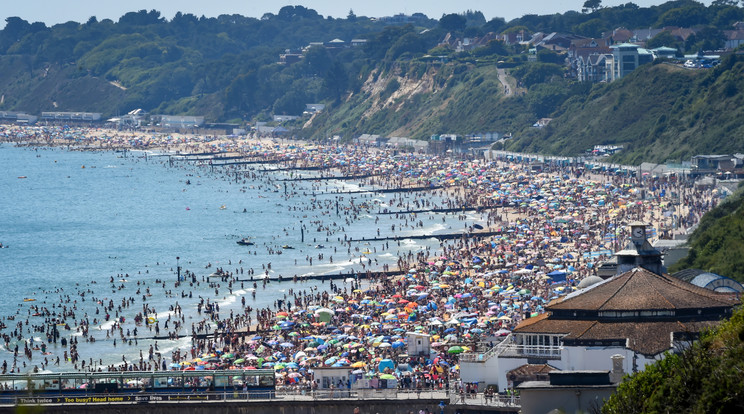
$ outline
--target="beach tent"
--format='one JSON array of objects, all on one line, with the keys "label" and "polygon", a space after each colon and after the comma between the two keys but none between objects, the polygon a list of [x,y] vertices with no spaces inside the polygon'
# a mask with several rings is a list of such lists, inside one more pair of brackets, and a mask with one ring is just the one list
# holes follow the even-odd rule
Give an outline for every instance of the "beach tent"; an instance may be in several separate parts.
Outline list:
[{"label": "beach tent", "polygon": [[567,273],[563,271],[557,270],[555,270],[551,272],[546,275],[552,279],[552,283],[565,283],[566,281],[566,277]]},{"label": "beach tent", "polygon": [[320,322],[330,322],[331,319],[334,314],[334,310],[323,308],[321,308],[315,311],[315,313],[316,319]]}]

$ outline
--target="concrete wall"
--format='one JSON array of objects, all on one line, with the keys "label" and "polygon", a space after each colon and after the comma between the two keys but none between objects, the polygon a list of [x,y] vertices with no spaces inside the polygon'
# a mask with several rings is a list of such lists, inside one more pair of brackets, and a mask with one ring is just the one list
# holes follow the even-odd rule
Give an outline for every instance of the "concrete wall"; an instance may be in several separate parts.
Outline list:
[{"label": "concrete wall", "polygon": [[[286,401],[225,403],[221,402],[203,402],[129,404],[72,405],[58,406],[44,406],[42,411],[46,414],[104,414],[139,413],[146,412],[150,414],[211,414],[215,413],[226,414],[353,414],[355,408],[359,406],[360,414],[405,414],[409,412],[418,413],[422,408],[427,408],[434,413],[440,413],[439,400],[407,400],[389,399],[391,400],[323,401]],[[0,407],[0,413],[13,413],[22,412],[16,407]],[[26,412],[41,412],[32,410]]]},{"label": "concrete wall", "polygon": [[614,393],[615,387],[599,388],[586,388],[578,387],[574,388],[566,387],[568,388],[550,389],[520,389],[522,403],[521,414],[542,414],[550,412],[555,409],[567,414],[594,412],[603,405],[606,400]]}]

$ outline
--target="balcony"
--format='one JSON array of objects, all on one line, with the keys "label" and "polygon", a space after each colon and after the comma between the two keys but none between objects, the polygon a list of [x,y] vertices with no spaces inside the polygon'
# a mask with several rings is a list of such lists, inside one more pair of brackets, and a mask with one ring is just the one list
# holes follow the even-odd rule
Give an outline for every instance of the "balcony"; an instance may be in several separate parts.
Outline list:
[{"label": "balcony", "polygon": [[557,345],[553,346],[547,345],[530,345],[518,344],[514,342],[512,335],[509,335],[503,342],[483,353],[462,353],[459,358],[460,362],[485,362],[494,356],[498,357],[515,358],[532,358],[551,359],[556,360],[561,358],[562,345]]}]

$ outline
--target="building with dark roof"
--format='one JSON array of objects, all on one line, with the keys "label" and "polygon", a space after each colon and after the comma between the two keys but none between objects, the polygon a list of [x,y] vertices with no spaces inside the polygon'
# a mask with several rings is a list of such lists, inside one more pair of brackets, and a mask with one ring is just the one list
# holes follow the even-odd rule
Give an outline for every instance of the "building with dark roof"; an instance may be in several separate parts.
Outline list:
[{"label": "building with dark roof", "polygon": [[632,223],[631,239],[635,252],[618,252],[618,265],[622,266],[624,258],[636,261],[638,267],[551,301],[542,315],[522,321],[504,341],[484,354],[461,354],[461,376],[464,382],[482,381],[488,384],[497,383],[503,391],[509,384],[507,373],[525,364],[549,364],[561,370],[605,370],[610,368],[613,355],[622,356],[624,372],[634,372],[663,357],[665,352],[679,349],[704,330],[714,326],[731,315],[733,307],[740,302],[738,294],[720,293],[656,271],[661,268],[660,254],[647,242],[643,223]]},{"label": "building with dark roof", "polygon": [[638,268],[555,300],[547,306],[547,312],[535,318],[526,319],[513,332],[527,340],[528,345],[535,341],[533,335],[559,335],[563,346],[622,346],[646,357],[653,358],[666,351],[674,349],[675,335],[688,340],[689,336],[714,325],[731,315],[733,306],[739,301],[735,295],[723,294],[691,284],[667,275],[658,275],[642,268]]}]

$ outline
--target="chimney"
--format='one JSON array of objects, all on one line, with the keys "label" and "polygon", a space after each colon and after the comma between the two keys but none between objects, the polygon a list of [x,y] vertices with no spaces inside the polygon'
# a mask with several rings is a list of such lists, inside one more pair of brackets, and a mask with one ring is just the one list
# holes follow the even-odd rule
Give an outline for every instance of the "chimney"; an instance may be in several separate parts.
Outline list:
[{"label": "chimney", "polygon": [[610,373],[610,383],[616,384],[620,382],[625,374],[623,366],[624,364],[624,355],[616,354],[611,357],[612,363],[612,369]]}]

